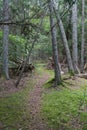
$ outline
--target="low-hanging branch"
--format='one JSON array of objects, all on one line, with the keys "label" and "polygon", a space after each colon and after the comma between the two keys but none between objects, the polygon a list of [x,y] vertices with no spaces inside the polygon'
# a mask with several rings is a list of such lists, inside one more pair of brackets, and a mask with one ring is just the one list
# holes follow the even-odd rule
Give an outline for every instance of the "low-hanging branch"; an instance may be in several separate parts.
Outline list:
[{"label": "low-hanging branch", "polygon": [[[3,21],[3,19],[0,19],[0,25],[13,25],[11,24],[20,25],[24,25],[24,24],[26,20],[30,20],[36,17],[35,16],[37,17],[40,16],[40,12],[41,14],[40,9],[40,8],[37,10],[36,11],[32,16],[21,19],[23,20],[13,22],[12,20],[11,22],[11,19],[13,20],[13,18],[10,19],[7,19]],[[44,2],[42,5],[43,9],[45,10],[47,2]],[[30,25],[30,23],[27,23],[27,25]]]}]

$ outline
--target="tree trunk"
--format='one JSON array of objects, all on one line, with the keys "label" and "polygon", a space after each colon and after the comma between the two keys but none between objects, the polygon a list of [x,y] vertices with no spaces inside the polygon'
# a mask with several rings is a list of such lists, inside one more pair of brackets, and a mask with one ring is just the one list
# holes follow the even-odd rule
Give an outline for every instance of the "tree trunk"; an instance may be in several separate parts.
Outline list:
[{"label": "tree trunk", "polygon": [[85,16],[84,12],[85,8],[85,0],[82,0],[82,38],[81,51],[81,72],[83,72],[84,68],[84,34],[85,36],[84,32],[84,28]]},{"label": "tree trunk", "polygon": [[57,13],[55,8],[54,6],[54,10],[57,20],[57,21],[60,31],[63,42],[66,53],[67,63],[68,61],[68,67],[69,71],[74,73],[74,69],[73,66],[70,52],[67,39],[66,36],[64,28],[62,21],[58,12]]},{"label": "tree trunk", "polygon": [[[55,76],[55,86],[56,86],[61,83],[61,77],[59,65],[58,54],[57,42],[56,35],[56,28],[52,26],[54,26],[53,10],[53,8],[52,3],[53,5],[52,0],[50,0],[49,3],[50,17],[50,24],[51,30],[52,42],[53,56],[54,62]],[[53,28],[52,29],[52,27],[53,27]]]},{"label": "tree trunk", "polygon": [[77,0],[76,1],[74,4],[73,2],[72,9],[72,45],[73,49],[72,54],[73,62],[74,70],[77,74],[78,60],[78,51],[77,47],[78,49],[77,45],[78,47],[77,43]]},{"label": "tree trunk", "polygon": [[23,66],[20,73],[18,78],[15,84],[16,88],[18,86],[20,82],[23,75],[24,70],[26,65],[30,58],[32,51],[33,48],[36,41],[36,38],[33,42],[31,47],[29,51],[28,49],[28,54],[25,61],[22,62],[22,66]]},{"label": "tree trunk", "polygon": [[[7,79],[9,79],[8,64],[8,40],[9,30],[9,26],[8,25],[4,25],[3,30],[3,71],[6,78]],[[4,16],[3,20],[4,18],[4,23],[6,23],[8,21],[9,17],[9,0],[3,0],[3,12]]]}]

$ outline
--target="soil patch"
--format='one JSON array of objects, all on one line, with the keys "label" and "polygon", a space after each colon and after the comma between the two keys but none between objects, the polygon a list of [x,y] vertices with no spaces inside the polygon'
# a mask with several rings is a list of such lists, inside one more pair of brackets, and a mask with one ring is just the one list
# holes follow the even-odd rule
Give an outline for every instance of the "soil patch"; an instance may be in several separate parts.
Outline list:
[{"label": "soil patch", "polygon": [[23,75],[23,76],[20,83],[18,87],[15,86],[15,83],[17,79],[17,77],[14,79],[7,80],[1,79],[0,80],[0,97],[5,97],[10,94],[13,93],[17,92],[26,87],[26,81],[31,80],[33,75],[31,74],[25,74],[27,75]]}]

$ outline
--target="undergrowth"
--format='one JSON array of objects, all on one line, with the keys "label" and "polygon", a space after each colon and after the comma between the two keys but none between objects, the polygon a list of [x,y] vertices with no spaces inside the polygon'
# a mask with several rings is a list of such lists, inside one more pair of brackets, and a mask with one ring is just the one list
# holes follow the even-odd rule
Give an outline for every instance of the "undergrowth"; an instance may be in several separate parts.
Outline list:
[{"label": "undergrowth", "polygon": [[[87,130],[87,81],[83,79],[74,79],[76,80],[69,79],[64,82],[64,85],[68,87],[65,87],[61,86],[61,85],[56,88],[52,88],[52,83],[53,83],[52,79],[54,78],[54,74],[53,71],[46,70],[46,69],[42,67],[45,67],[44,64],[39,64],[35,67],[37,68],[38,67],[40,69],[36,70],[36,75],[40,76],[39,77],[43,75],[44,71],[48,73],[49,77],[49,79],[45,85],[43,86],[46,91],[43,95],[42,105],[41,109],[42,115],[50,128],[52,128],[52,130]],[[29,98],[29,94],[32,88],[37,80],[38,77],[35,78],[37,79],[33,79],[27,83],[27,87],[18,92],[14,93],[0,99],[0,130],[28,130],[29,128],[30,117],[29,112],[29,103],[28,105]]]},{"label": "undergrowth", "polygon": [[27,82],[25,88],[17,92],[10,94],[9,94],[5,97],[0,98],[0,130],[29,130],[30,115],[29,112],[30,114],[29,107],[29,94],[39,78],[40,77],[44,74],[45,69],[42,67],[45,65],[39,64],[37,66],[36,64],[36,69],[34,73],[34,77],[33,75],[32,78],[28,81]]},{"label": "undergrowth", "polygon": [[8,94],[8,96],[0,98],[0,130],[15,130],[24,129],[24,130],[28,129],[29,125],[29,121],[30,119],[28,102],[29,100],[29,93],[34,85],[35,84],[34,80],[32,83],[32,81],[28,81],[27,86],[25,88],[18,92],[12,94]]},{"label": "undergrowth", "polygon": [[[67,88],[63,87],[64,86],[60,86],[57,88],[52,88],[50,89],[52,82],[48,81],[44,86],[46,90],[46,92],[43,96],[42,113],[42,114],[44,117],[50,128],[52,128],[54,130],[87,130],[87,97],[87,81],[84,82],[84,79],[80,79],[80,83],[74,80],[72,80],[72,84],[74,85],[70,86],[69,85],[69,81],[70,81],[71,84],[71,79],[66,82]],[[75,84],[77,87],[78,88],[74,87]],[[80,85],[79,88],[78,87],[78,85]],[[72,87],[72,90],[71,88]]]}]

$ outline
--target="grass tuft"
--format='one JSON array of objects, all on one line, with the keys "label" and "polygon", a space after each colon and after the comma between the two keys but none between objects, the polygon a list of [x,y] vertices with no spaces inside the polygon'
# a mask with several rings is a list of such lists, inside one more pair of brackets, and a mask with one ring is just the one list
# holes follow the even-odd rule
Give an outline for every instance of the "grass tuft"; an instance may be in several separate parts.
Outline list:
[{"label": "grass tuft", "polygon": [[[47,121],[50,128],[51,126],[54,130],[56,129],[75,130],[82,130],[80,127],[79,129],[79,124],[81,125],[83,129],[84,130],[86,130],[87,129],[87,125],[84,124],[87,124],[87,81],[85,80],[84,84],[78,87],[80,88],[76,89],[71,89],[71,86],[69,86],[69,80],[68,81],[68,86],[66,87],[58,86],[62,89],[50,89],[50,91],[47,91],[48,86],[50,88],[52,82],[47,82],[47,84],[45,84],[46,92],[43,96],[42,113],[46,121],[46,123]],[[80,85],[78,81],[77,83],[76,86]],[[76,81],[72,81],[74,85]],[[71,78],[70,81],[71,83]],[[66,83],[65,85],[67,85]],[[78,122],[77,120],[78,118]]]},{"label": "grass tuft", "polygon": [[21,129],[21,128],[25,130],[28,127],[30,118],[29,112],[28,99],[29,101],[28,97],[29,99],[29,93],[32,88],[31,88],[34,84],[34,82],[29,82],[28,84],[27,82],[27,87],[20,91],[12,94],[9,94],[8,96],[1,98],[0,99],[0,129],[3,130],[17,130]]}]

